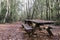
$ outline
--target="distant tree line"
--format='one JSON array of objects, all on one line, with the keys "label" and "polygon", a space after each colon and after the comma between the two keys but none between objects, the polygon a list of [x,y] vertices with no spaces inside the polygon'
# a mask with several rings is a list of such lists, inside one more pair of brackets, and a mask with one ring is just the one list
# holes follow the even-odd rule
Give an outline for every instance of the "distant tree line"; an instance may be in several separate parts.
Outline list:
[{"label": "distant tree line", "polygon": [[5,0],[3,1],[1,0],[0,3],[1,1],[0,5],[0,9],[1,7],[0,12],[0,23],[13,22],[18,20],[18,14],[16,8],[17,10],[17,5],[16,0]]},{"label": "distant tree line", "polygon": [[[20,3],[18,3],[17,0],[3,0],[5,1],[1,1],[0,4],[0,23],[10,22],[14,22],[19,20],[30,19],[37,19],[48,20],[52,20],[59,21],[60,19],[60,0],[32,0],[33,4],[33,6],[31,8],[29,5],[29,0],[27,5],[26,3],[26,5],[25,9],[26,7],[25,11],[21,11],[20,15],[18,15],[18,11],[17,8],[19,7],[16,7],[20,4],[23,5]],[[20,10],[21,10],[21,9],[20,8]]]},{"label": "distant tree line", "polygon": [[[48,20],[52,20],[57,21],[58,24],[60,24],[60,0],[35,0],[32,8],[29,8],[24,14],[27,12],[27,16],[26,19],[37,19]],[[30,6],[28,5],[27,5],[28,7]],[[26,15],[25,14],[25,16],[26,16]]]}]

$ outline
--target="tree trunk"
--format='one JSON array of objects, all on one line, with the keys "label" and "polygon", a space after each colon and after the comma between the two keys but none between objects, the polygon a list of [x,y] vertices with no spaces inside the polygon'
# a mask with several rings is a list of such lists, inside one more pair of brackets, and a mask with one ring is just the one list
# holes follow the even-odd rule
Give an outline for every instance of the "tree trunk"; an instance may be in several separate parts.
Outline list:
[{"label": "tree trunk", "polygon": [[49,0],[46,0],[46,18],[48,21],[49,17],[48,18],[49,14],[48,16],[49,12],[48,13],[49,6]]},{"label": "tree trunk", "polygon": [[7,0],[7,5],[6,9],[7,9],[5,16],[3,23],[7,22],[6,21],[6,17],[7,19],[9,8],[8,10],[9,6],[9,0]]}]

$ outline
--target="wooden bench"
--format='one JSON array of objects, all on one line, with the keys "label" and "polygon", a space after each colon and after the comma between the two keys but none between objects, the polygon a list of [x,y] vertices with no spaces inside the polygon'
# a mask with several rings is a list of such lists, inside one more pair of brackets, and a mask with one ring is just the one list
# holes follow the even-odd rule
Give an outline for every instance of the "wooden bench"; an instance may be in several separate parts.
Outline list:
[{"label": "wooden bench", "polygon": [[32,27],[27,24],[24,24],[23,22],[22,26],[29,36],[30,37],[33,32],[32,29]]}]

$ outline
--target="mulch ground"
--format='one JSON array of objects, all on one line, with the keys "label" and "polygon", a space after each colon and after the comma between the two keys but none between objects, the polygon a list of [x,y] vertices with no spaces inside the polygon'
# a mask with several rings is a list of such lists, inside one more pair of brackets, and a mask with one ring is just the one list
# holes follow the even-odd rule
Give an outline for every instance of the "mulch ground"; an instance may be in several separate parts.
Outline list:
[{"label": "mulch ground", "polygon": [[38,35],[34,35],[33,37],[29,37],[26,33],[25,35],[25,32],[22,27],[22,22],[16,22],[14,23],[10,23],[12,24],[7,23],[3,24],[0,24],[0,40],[60,40],[60,36],[59,32],[60,34],[60,29],[58,29],[52,30],[54,34],[58,34],[56,35],[51,38],[45,34],[41,33],[37,31]]}]

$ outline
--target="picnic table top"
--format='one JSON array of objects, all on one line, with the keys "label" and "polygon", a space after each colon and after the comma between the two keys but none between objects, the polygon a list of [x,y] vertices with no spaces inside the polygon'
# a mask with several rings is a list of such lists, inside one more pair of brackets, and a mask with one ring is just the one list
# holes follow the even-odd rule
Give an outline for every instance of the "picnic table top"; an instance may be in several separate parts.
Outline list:
[{"label": "picnic table top", "polygon": [[25,21],[28,21],[41,24],[51,24],[55,23],[55,21],[51,21],[43,20],[30,20],[26,19]]}]

